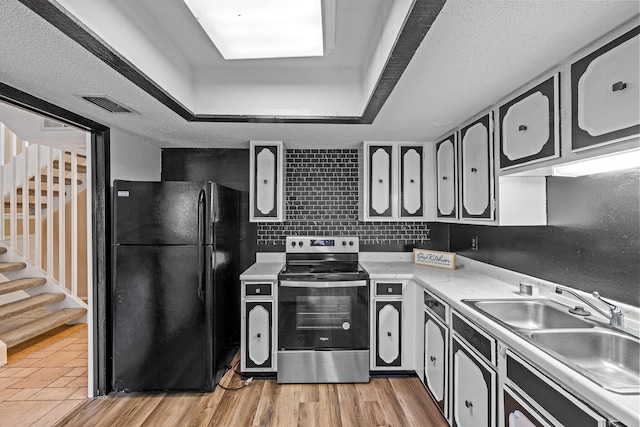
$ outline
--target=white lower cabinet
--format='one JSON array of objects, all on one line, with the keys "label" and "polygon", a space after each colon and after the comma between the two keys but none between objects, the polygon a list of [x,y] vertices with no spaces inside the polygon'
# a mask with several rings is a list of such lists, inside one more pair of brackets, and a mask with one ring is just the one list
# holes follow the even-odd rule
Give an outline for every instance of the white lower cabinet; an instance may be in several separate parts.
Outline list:
[{"label": "white lower cabinet", "polygon": [[394,301],[376,301],[375,306],[376,318],[375,357],[376,355],[375,367],[401,367],[402,363],[402,300],[396,300]]},{"label": "white lower cabinet", "polygon": [[275,372],[275,319],[274,313],[275,301],[273,293],[276,288],[275,283],[263,283],[242,282],[242,306],[241,329],[241,372]]},{"label": "white lower cabinet", "polygon": [[423,365],[424,371],[423,382],[443,416],[448,419],[449,415],[449,382],[450,334],[448,325],[449,307],[444,301],[429,291],[425,289],[422,293],[423,305],[423,320],[422,324],[423,342]]},{"label": "white lower cabinet", "polygon": [[[525,418],[535,426],[545,426],[549,425],[560,426],[603,427],[609,425],[606,419],[570,393],[564,388],[557,384],[519,356],[510,350],[506,350],[505,362],[506,374],[504,389],[508,391],[513,391],[511,398],[515,395],[521,397],[527,404],[529,415]],[[504,426],[510,426],[510,420],[515,418],[516,411],[523,413],[522,409],[510,407],[509,397],[506,393],[503,398],[504,416]]]},{"label": "white lower cabinet", "polygon": [[425,309],[424,316],[424,383],[432,396],[437,406],[446,418],[448,409],[448,369],[449,329],[436,319]]},{"label": "white lower cabinet", "polygon": [[371,292],[372,292],[371,305],[372,312],[371,314],[372,324],[370,340],[371,350],[371,370],[396,370],[403,369],[403,292],[406,285],[406,281],[372,281]]},{"label": "white lower cabinet", "polygon": [[496,372],[477,356],[454,334],[452,339],[453,367],[452,387],[453,391],[452,408],[452,425],[464,427],[491,427],[496,425],[496,399],[495,395],[496,385]]},{"label": "white lower cabinet", "polygon": [[551,425],[542,417],[515,392],[512,389],[505,385],[503,388],[503,407],[504,427],[551,427]]}]

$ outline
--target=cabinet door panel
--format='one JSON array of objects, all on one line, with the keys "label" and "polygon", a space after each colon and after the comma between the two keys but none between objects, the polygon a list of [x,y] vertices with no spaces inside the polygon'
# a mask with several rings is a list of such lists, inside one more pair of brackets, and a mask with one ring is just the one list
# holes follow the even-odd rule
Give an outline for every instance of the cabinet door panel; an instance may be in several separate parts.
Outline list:
[{"label": "cabinet door panel", "polygon": [[636,28],[571,65],[572,107],[572,148],[576,150],[640,134],[640,44],[639,27]]},{"label": "cabinet door panel", "polygon": [[442,326],[432,319],[429,314],[425,311],[424,362],[425,377],[424,381],[442,413],[446,415],[446,396],[447,390],[446,383],[447,379],[448,337],[448,329]]},{"label": "cabinet door panel", "polygon": [[557,74],[500,107],[500,167],[503,169],[536,161],[558,157],[559,153],[558,105],[557,98],[559,75]]},{"label": "cabinet door panel", "polygon": [[506,365],[508,378],[533,401],[563,425],[572,425],[588,427],[602,427],[607,425],[607,421],[564,390],[533,369],[529,367],[527,363],[507,351],[507,358]]},{"label": "cabinet door panel", "polygon": [[272,302],[246,302],[246,347],[247,351],[246,358],[246,365],[249,368],[264,367],[271,367],[271,361],[272,345],[271,338]]},{"label": "cabinet door panel", "polygon": [[369,165],[369,217],[392,217],[391,201],[392,187],[393,183],[392,178],[392,146],[369,146],[369,153],[370,158]]},{"label": "cabinet door panel", "polygon": [[491,188],[491,160],[489,114],[466,127],[461,130],[461,142],[462,198],[462,218],[479,218],[483,219],[492,218],[491,199],[492,195]]},{"label": "cabinet door panel", "polygon": [[401,325],[402,305],[401,301],[376,301],[376,366],[401,366]]},{"label": "cabinet door panel", "polygon": [[422,159],[423,155],[423,151],[422,147],[404,146],[400,146],[400,156],[401,162],[400,166],[401,180],[401,208],[400,213],[401,217],[423,217],[423,163]]},{"label": "cabinet door panel", "polygon": [[511,160],[521,159],[535,154],[540,151],[550,136],[548,114],[550,107],[550,99],[537,90],[536,92],[509,108],[505,115],[502,128],[501,128],[504,135],[504,143],[503,150],[505,155]]},{"label": "cabinet door panel", "polygon": [[454,392],[453,405],[453,420],[454,426],[467,427],[489,427],[494,425],[495,414],[494,410],[495,398],[495,373],[486,367],[479,361],[454,338],[453,343],[453,383],[452,387]]},{"label": "cabinet door panel", "polygon": [[256,157],[256,208],[261,214],[266,216],[273,211],[276,205],[276,155],[274,147],[260,147],[257,152]]},{"label": "cabinet door panel", "polygon": [[455,139],[455,135],[451,135],[449,138],[437,144],[436,164],[437,184],[437,216],[443,218],[457,218],[457,192],[456,183],[457,181]]},{"label": "cabinet door panel", "polygon": [[503,393],[503,403],[505,427],[550,427],[550,424],[534,410],[524,403],[522,401],[510,388],[505,385]]},{"label": "cabinet door panel", "polygon": [[283,188],[283,167],[284,149],[281,142],[254,141],[250,142],[250,161],[251,165],[250,174],[250,222],[271,222],[284,220]]}]

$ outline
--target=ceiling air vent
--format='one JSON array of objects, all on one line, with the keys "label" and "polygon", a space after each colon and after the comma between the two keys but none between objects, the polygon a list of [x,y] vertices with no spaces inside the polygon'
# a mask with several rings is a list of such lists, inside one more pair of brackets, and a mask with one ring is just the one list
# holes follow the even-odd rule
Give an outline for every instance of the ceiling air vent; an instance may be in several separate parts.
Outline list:
[{"label": "ceiling air vent", "polygon": [[82,98],[112,113],[137,113],[136,111],[107,97],[105,96],[82,96]]}]

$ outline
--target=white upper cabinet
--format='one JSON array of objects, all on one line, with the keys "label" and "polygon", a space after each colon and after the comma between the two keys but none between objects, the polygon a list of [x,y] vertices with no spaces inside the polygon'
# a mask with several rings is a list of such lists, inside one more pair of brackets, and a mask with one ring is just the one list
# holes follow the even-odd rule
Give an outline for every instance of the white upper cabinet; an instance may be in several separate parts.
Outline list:
[{"label": "white upper cabinet", "polygon": [[378,142],[363,142],[360,158],[360,221],[417,221],[426,219],[425,206],[425,179],[424,144],[420,143]]},{"label": "white upper cabinet", "polygon": [[557,73],[548,79],[502,105],[499,109],[500,124],[499,128],[500,138],[500,168],[504,170],[512,167],[558,157],[560,153],[559,120],[559,75]]},{"label": "white upper cabinet", "polygon": [[457,171],[456,164],[457,156],[456,141],[457,133],[454,133],[442,141],[436,144],[436,181],[437,203],[437,218],[457,218]]},{"label": "white upper cabinet", "polygon": [[400,218],[420,218],[424,217],[424,171],[423,152],[424,150],[422,145],[399,145],[400,163]]},{"label": "white upper cabinet", "polygon": [[640,135],[640,26],[635,28],[598,49],[571,65],[572,137],[572,150],[576,151]]},{"label": "white upper cabinet", "polygon": [[543,176],[498,176],[494,167],[493,126],[492,113],[488,112],[443,139],[434,146],[435,158],[435,193],[432,197],[437,207],[436,218],[441,221],[494,225],[546,225],[546,182]]},{"label": "white upper cabinet", "polygon": [[370,175],[368,180],[369,188],[368,192],[370,204],[368,213],[371,218],[383,218],[388,219],[392,218],[392,200],[394,184],[392,166],[393,156],[392,146],[370,146],[368,154],[370,161]]},{"label": "white upper cabinet", "polygon": [[282,141],[251,141],[250,146],[250,222],[261,222],[265,221],[278,222],[284,221],[284,147]]},{"label": "white upper cabinet", "polygon": [[492,127],[491,112],[461,129],[460,134],[461,167],[461,198],[462,218],[485,219],[493,219],[494,211],[492,204],[493,196],[492,143]]}]

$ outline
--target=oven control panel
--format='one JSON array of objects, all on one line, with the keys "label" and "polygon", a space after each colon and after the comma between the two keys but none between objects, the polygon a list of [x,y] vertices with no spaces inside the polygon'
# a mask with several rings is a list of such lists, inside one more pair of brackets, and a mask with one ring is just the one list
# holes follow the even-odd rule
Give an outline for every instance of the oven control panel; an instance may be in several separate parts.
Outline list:
[{"label": "oven control panel", "polygon": [[359,253],[359,238],[351,236],[291,236],[286,238],[286,253]]}]

